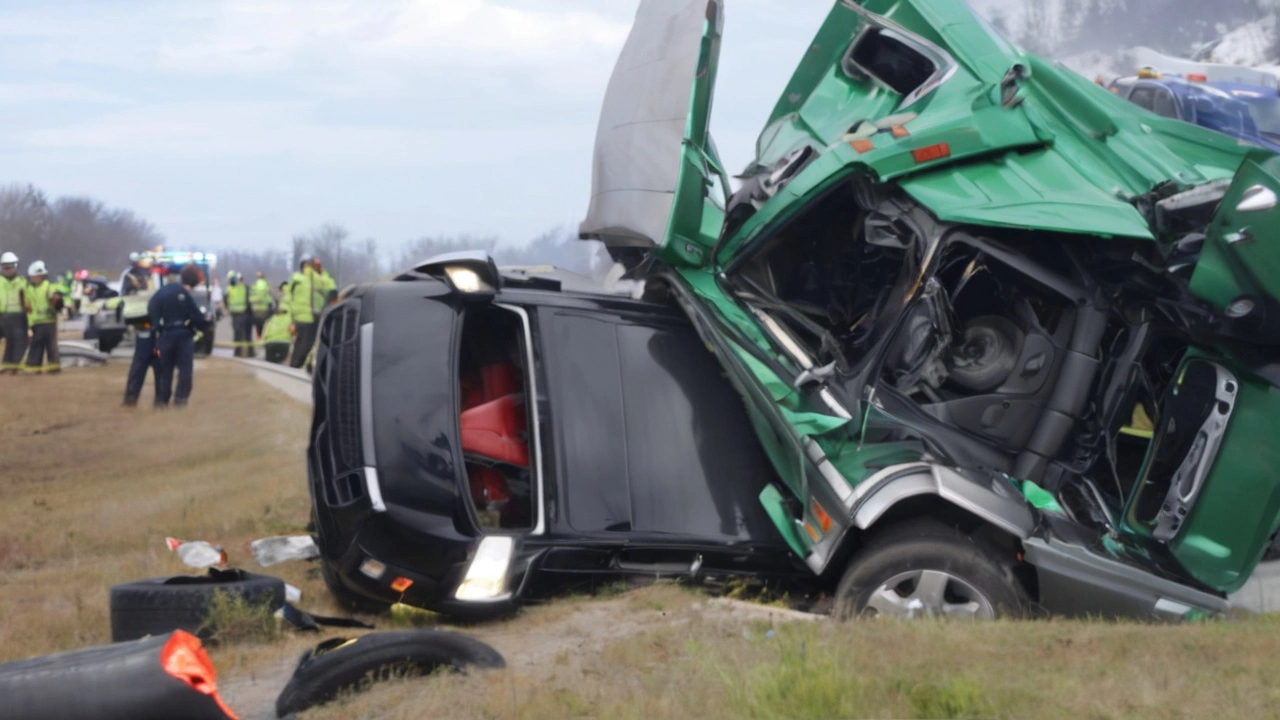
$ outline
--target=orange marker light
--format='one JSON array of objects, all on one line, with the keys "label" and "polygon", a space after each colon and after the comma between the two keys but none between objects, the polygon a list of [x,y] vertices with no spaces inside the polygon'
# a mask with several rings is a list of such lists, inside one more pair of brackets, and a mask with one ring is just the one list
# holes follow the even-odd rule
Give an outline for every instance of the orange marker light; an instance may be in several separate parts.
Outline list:
[{"label": "orange marker light", "polygon": [[893,126],[891,129],[891,133],[893,137],[898,138],[904,138],[910,136],[910,132],[903,126]]},{"label": "orange marker light", "polygon": [[815,518],[817,519],[819,526],[824,534],[830,531],[833,523],[829,515],[815,499],[811,503],[811,509]]},{"label": "orange marker light", "polygon": [[937,144],[924,147],[912,151],[912,156],[917,164],[933,161],[949,157],[951,153],[948,143],[939,143]]},{"label": "orange marker light", "polygon": [[813,542],[817,543],[822,535],[806,520],[803,524],[803,527]]},{"label": "orange marker light", "polygon": [[396,577],[390,584],[390,588],[394,591],[402,593],[411,587],[414,583],[414,581],[406,577]]},{"label": "orange marker light", "polygon": [[875,149],[874,143],[869,139],[862,139],[858,140],[855,140],[850,143],[851,147],[860,154],[863,154],[871,151]]}]

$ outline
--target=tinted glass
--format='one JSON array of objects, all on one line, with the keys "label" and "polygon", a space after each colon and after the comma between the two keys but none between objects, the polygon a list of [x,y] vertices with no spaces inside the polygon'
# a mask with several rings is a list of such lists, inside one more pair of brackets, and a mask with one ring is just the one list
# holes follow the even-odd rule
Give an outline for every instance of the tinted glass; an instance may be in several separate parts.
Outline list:
[{"label": "tinted glass", "polygon": [[622,410],[623,400],[615,325],[583,315],[559,313],[545,330],[544,341],[550,343],[555,359],[547,370],[552,379],[558,439],[562,486],[566,492],[564,502],[569,525],[581,531],[628,530],[631,522],[630,492],[627,487],[625,429]]},{"label": "tinted glass", "polygon": [[1154,89],[1150,87],[1136,87],[1131,92],[1128,99],[1135,104],[1149,110],[1153,110],[1154,94]]},{"label": "tinted glass", "polygon": [[878,29],[874,29],[864,35],[853,49],[851,58],[858,66],[902,95],[908,95],[926,82],[936,70],[934,63],[924,55]]},{"label": "tinted glass", "polygon": [[580,531],[628,530],[732,539],[770,539],[773,534],[757,497],[772,475],[748,422],[743,403],[691,327],[681,324],[620,322],[562,311],[555,315],[548,333],[554,421],[560,440],[559,465],[569,525]]},{"label": "tinted glass", "polygon": [[1152,109],[1155,113],[1164,117],[1177,119],[1178,115],[1176,104],[1173,95],[1169,91],[1161,89],[1154,92]]}]

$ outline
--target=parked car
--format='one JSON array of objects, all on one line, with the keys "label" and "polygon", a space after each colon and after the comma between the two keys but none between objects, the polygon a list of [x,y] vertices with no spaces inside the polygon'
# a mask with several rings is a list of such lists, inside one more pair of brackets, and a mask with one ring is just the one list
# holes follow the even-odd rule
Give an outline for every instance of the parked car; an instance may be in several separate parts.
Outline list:
[{"label": "parked car", "polygon": [[816,577],[835,586],[838,614],[1017,616],[1036,608],[1056,613],[1180,619],[1223,612],[1229,594],[1244,584],[1280,529],[1280,286],[1280,158],[1216,132],[1144,111],[1084,78],[1013,47],[958,0],[874,0],[837,2],[782,93],[733,194],[707,130],[723,19],[721,0],[643,1],[606,94],[597,141],[591,204],[580,234],[603,241],[647,279],[650,300],[667,296],[687,313],[745,401],[751,422],[778,478],[758,496],[778,531]]},{"label": "parked car", "polygon": [[737,395],[685,316],[672,308],[609,295],[564,272],[499,270],[483,255],[461,254],[428,261],[394,281],[352,287],[321,318],[314,374],[314,411],[307,470],[323,576],[336,597],[349,607],[373,611],[397,601],[459,616],[503,613],[527,597],[590,578],[631,575],[810,577],[774,527],[757,497],[774,479]]},{"label": "parked car", "polygon": [[[1180,120],[1204,127],[1279,153],[1280,144],[1277,140],[1280,100],[1275,91],[1261,87],[1233,84],[1218,86],[1196,79],[1162,75],[1153,71],[1146,71],[1136,76],[1116,79],[1108,86],[1114,94],[1161,116]],[[1255,110],[1267,124],[1263,126],[1255,116]]]},{"label": "parked car", "polygon": [[82,291],[83,297],[80,312],[84,317],[83,339],[95,341],[100,352],[109,353],[121,343],[127,332],[127,327],[122,316],[122,303],[118,283],[109,282],[104,276],[90,276],[82,281]]}]

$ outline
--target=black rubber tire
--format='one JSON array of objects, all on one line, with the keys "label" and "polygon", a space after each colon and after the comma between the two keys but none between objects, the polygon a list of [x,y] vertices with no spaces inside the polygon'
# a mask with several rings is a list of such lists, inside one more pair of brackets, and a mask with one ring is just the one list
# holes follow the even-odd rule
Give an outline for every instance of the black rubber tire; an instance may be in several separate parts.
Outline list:
[{"label": "black rubber tire", "polygon": [[162,634],[178,629],[197,634],[205,624],[215,593],[223,592],[241,596],[251,605],[269,604],[274,610],[282,607],[286,599],[283,579],[238,570],[210,570],[209,574],[148,579],[114,586],[110,592],[110,610],[112,638],[115,642]]},{"label": "black rubber tire", "polygon": [[505,659],[489,645],[468,636],[451,632],[425,629],[368,634],[352,640],[341,638],[329,640],[303,654],[293,675],[277,699],[276,706],[277,717],[282,717],[328,702],[346,690],[358,689],[373,681],[424,674],[443,668],[461,671],[468,667],[506,668]]},{"label": "black rubber tire", "polygon": [[383,614],[390,610],[391,604],[365,597],[345,587],[341,582],[334,567],[322,556],[319,561],[321,576],[328,590],[335,600],[342,608],[352,612],[374,615]]},{"label": "black rubber tire", "polygon": [[964,346],[980,341],[984,354],[975,364],[965,365],[952,364],[949,370],[950,379],[964,389],[975,392],[986,392],[993,391],[1005,382],[1013,372],[1020,355],[1024,339],[1020,330],[1008,319],[997,316],[988,316],[974,319],[964,331]]},{"label": "black rubber tire", "polygon": [[1030,605],[1025,589],[1013,571],[1016,559],[1010,551],[1007,557],[970,534],[928,517],[901,522],[871,536],[865,546],[855,553],[836,590],[834,616],[838,619],[850,619],[862,613],[872,592],[895,575],[912,570],[934,570],[945,571],[966,581],[990,600],[997,617],[1016,618],[1026,615]]},{"label": "black rubber tire", "polygon": [[227,720],[228,716],[213,697],[194,688],[191,684],[169,674],[163,666],[162,652],[171,635],[163,635],[136,641],[81,649],[40,657],[0,664],[0,720],[62,720],[69,718],[88,720],[113,720],[119,718],[138,720]]}]

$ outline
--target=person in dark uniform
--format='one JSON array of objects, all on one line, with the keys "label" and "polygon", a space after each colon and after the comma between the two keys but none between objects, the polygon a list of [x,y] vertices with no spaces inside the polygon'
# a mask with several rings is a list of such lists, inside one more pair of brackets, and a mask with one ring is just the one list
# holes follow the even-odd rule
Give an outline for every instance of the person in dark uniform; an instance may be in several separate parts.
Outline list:
[{"label": "person in dark uniform", "polygon": [[124,407],[134,407],[137,403],[146,379],[149,368],[156,377],[156,390],[159,391],[159,359],[156,352],[157,348],[154,330],[149,320],[137,327],[135,349],[128,375],[123,403]]},{"label": "person in dark uniform", "polygon": [[[191,295],[192,288],[203,282],[203,273],[194,263],[182,267],[180,275],[181,282],[167,285],[156,292],[149,301],[148,308],[152,328],[157,333],[155,350],[159,363],[156,379],[156,407],[168,406],[172,394],[174,405],[182,408],[187,404],[193,385],[194,338],[196,333],[209,330],[209,323]],[[175,367],[178,373],[176,393],[171,392]]]}]

